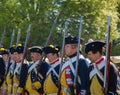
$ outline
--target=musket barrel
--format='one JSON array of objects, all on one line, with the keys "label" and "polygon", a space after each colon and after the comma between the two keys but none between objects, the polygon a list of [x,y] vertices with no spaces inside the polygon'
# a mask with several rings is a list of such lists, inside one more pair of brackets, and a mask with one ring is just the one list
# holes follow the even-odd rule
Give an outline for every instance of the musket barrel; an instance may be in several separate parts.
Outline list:
[{"label": "musket barrel", "polygon": [[47,46],[52,35],[54,27],[58,20],[58,15],[55,19],[53,24],[52,25],[51,30],[50,28],[50,33],[45,44],[45,46]]},{"label": "musket barrel", "polygon": [[108,85],[108,67],[110,63],[110,60],[109,62],[110,58],[109,60],[110,54],[109,50],[110,46],[109,48],[110,44],[109,46],[110,40],[110,36],[111,22],[111,18],[112,17],[108,16],[108,28],[106,34],[106,61],[104,73],[104,86],[103,84],[105,93],[107,95]]},{"label": "musket barrel", "polygon": [[21,34],[21,29],[19,27],[17,36],[16,47],[19,43]]},{"label": "musket barrel", "polygon": [[79,39],[81,39],[82,27],[83,19],[82,21],[83,17],[81,15],[80,18],[80,25],[78,33],[78,43],[77,56],[76,62],[75,73],[74,83],[74,87],[76,87],[77,80],[78,76],[78,71],[79,59],[79,53],[81,40]]},{"label": "musket barrel", "polygon": [[12,36],[10,44],[10,46],[11,48],[14,41],[15,31],[13,28]]},{"label": "musket barrel", "polygon": [[61,57],[61,61],[60,64],[61,62],[60,66],[59,73],[59,77],[58,80],[60,77],[60,75],[62,67],[64,54],[65,41],[66,32],[68,27],[68,22],[66,20],[65,25],[65,27],[63,31],[63,39],[62,46]]},{"label": "musket barrel", "polygon": [[[49,43],[50,38],[51,39],[54,27],[58,20],[59,14],[55,19],[50,30],[50,32],[48,36],[47,40],[44,46],[45,48]],[[46,57],[44,57],[45,55],[43,51],[42,56],[42,57],[39,62],[41,63],[41,62],[45,60]]]},{"label": "musket barrel", "polygon": [[61,58],[60,66],[59,71],[59,75],[58,80],[59,78],[58,83],[58,91],[57,95],[60,95],[61,86],[60,81],[60,77],[63,63],[64,52],[65,42],[65,38],[68,25],[68,20],[67,22],[66,20],[65,25],[63,32],[63,40],[62,45]]},{"label": "musket barrel", "polygon": [[27,48],[27,46],[29,39],[31,27],[31,24],[29,24],[26,36],[26,39],[24,45],[23,55],[20,68],[20,74],[21,72],[22,65],[24,61]]},{"label": "musket barrel", "polygon": [[[11,48],[13,43],[15,34],[15,30],[13,28],[12,36],[11,37],[10,48]],[[8,60],[8,64],[11,64],[10,63],[10,53],[9,51]],[[5,72],[5,78],[8,72],[8,67],[7,68]],[[8,66],[10,65],[6,65]]]},{"label": "musket barrel", "polygon": [[26,36],[26,39],[24,44],[24,48],[22,62],[24,59],[25,55],[28,42],[30,34],[31,24],[29,24]]}]

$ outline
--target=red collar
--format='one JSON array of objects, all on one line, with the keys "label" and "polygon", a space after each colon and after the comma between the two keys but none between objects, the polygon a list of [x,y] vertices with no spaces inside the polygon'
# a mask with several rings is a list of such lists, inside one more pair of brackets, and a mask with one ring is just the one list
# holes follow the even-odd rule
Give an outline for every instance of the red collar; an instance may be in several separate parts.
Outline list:
[{"label": "red collar", "polygon": [[22,61],[23,60],[18,60],[17,63],[21,63]]},{"label": "red collar", "polygon": [[50,65],[52,65],[56,63],[58,60],[59,62],[59,58],[57,58],[57,59],[51,62]]},{"label": "red collar", "polygon": [[99,64],[104,60],[104,57],[102,57],[94,63]]}]

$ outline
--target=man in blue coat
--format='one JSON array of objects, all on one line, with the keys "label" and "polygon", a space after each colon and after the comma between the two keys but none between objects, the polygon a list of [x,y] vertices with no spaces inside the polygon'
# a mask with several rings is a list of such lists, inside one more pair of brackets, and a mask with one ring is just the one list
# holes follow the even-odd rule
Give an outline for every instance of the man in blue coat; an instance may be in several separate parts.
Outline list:
[{"label": "man in blue coat", "polygon": [[86,95],[87,93],[87,79],[88,65],[87,61],[85,59],[82,54],[79,53],[78,73],[78,77],[77,81],[78,80],[76,84],[78,85],[75,88],[74,85],[74,80],[76,75],[75,73],[75,69],[77,57],[78,41],[77,37],[73,36],[69,36],[65,38],[65,53],[67,57],[66,61],[64,62],[61,70],[60,81],[61,87],[61,91],[60,95]]},{"label": "man in blue coat", "polygon": [[[88,56],[89,60],[90,58],[91,63],[89,69],[89,95],[106,95],[104,92],[103,88],[104,86],[103,87],[104,83],[104,73],[106,61],[106,59],[103,55],[103,48],[105,44],[105,42],[99,41],[94,41],[87,43],[85,48],[85,52]],[[109,73],[107,78],[108,78],[107,82],[108,84],[108,88],[107,95],[111,95],[115,95],[116,91],[117,78],[117,74],[116,71],[117,71],[115,66],[111,61],[110,64],[109,69],[107,69]]]}]

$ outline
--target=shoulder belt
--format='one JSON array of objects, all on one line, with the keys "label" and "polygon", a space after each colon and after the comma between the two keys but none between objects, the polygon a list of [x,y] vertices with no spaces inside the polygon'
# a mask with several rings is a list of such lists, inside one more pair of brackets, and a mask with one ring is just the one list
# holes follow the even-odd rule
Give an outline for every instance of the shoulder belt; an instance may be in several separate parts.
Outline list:
[{"label": "shoulder belt", "polygon": [[14,75],[15,63],[16,62],[13,62],[10,67],[9,72],[10,70],[10,76],[12,77]]},{"label": "shoulder belt", "polygon": [[20,70],[21,63],[18,64],[16,64],[16,67],[14,73],[17,73],[19,76]]},{"label": "shoulder belt", "polygon": [[39,64],[39,60],[37,61],[33,64],[32,65],[28,70],[28,74]]},{"label": "shoulder belt", "polygon": [[[73,65],[73,64],[70,64],[70,67],[72,72],[74,76],[76,76],[75,69]],[[78,76],[78,83],[81,84],[80,76]],[[69,60],[71,61],[71,63],[74,63],[76,60],[73,62],[73,60]],[[76,58],[77,58],[77,57],[76,56]],[[79,58],[80,58],[80,57],[79,56]]]},{"label": "shoulder belt", "polygon": [[[74,76],[76,76],[75,73],[75,67],[74,69],[73,64],[70,64],[76,62],[77,58],[77,56],[74,57],[70,59],[66,62],[63,64],[62,71],[68,66],[70,66],[72,72]],[[81,85],[81,81],[79,75],[78,77],[78,81]],[[79,56],[79,60],[81,57],[82,56]]]},{"label": "shoulder belt", "polygon": [[55,70],[55,66],[56,68],[60,63],[60,61],[58,61],[58,62],[51,66],[52,67],[48,70],[47,75],[48,75],[52,70],[58,79],[59,75]]},{"label": "shoulder belt", "polygon": [[90,73],[90,81],[94,75],[97,74],[102,81],[104,81],[104,79],[103,75],[100,71],[105,65],[105,61],[102,61],[101,63],[97,65],[94,63],[93,64],[94,68]]},{"label": "shoulder belt", "polygon": [[70,59],[65,62],[62,67],[61,71],[63,71],[66,67],[70,65],[72,59],[72,62],[75,62],[76,61],[76,57],[74,57]]}]

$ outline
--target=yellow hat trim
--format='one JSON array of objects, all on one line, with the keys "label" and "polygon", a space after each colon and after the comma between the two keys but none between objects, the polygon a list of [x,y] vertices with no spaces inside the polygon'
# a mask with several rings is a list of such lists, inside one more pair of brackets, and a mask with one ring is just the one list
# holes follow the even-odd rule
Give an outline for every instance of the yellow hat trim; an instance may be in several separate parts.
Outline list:
[{"label": "yellow hat trim", "polygon": [[5,48],[1,48],[0,50],[3,51],[5,50]]},{"label": "yellow hat trim", "polygon": [[58,48],[56,48],[54,49],[58,51]]},{"label": "yellow hat trim", "polygon": [[49,45],[49,47],[54,48],[54,46],[53,45]]},{"label": "yellow hat trim", "polygon": [[12,45],[12,47],[15,47],[15,45]]},{"label": "yellow hat trim", "polygon": [[18,44],[18,46],[22,46],[22,44]]}]

